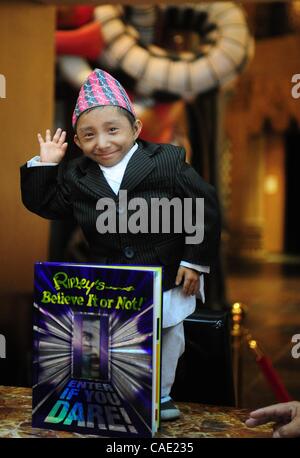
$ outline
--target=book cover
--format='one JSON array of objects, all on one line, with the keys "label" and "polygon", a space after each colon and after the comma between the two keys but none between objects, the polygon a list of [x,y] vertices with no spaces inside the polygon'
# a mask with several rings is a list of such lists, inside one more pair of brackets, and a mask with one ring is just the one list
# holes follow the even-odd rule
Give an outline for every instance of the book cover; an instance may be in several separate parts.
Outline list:
[{"label": "book cover", "polygon": [[160,267],[122,266],[107,266],[45,262],[35,264],[33,379],[33,394],[32,423],[34,427],[72,431],[78,433],[114,437],[152,437],[159,425],[160,383],[160,353],[161,303],[162,292],[161,285],[162,272]]}]

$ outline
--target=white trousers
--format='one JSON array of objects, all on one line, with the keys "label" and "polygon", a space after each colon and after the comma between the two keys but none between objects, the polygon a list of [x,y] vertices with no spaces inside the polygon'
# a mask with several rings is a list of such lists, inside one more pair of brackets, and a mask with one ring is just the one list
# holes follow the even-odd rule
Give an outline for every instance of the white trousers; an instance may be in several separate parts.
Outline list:
[{"label": "white trousers", "polygon": [[161,375],[161,396],[162,398],[169,395],[173,384],[175,379],[176,370],[179,357],[183,354],[185,347],[185,341],[184,332],[183,321],[182,321],[174,326],[162,329],[162,352]]}]

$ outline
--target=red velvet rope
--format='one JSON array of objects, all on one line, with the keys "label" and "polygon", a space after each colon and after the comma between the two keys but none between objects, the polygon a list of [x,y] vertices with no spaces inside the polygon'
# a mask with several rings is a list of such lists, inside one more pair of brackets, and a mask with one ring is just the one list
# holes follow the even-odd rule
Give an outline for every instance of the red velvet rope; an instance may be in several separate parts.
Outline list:
[{"label": "red velvet rope", "polygon": [[257,358],[256,360],[261,370],[269,384],[278,402],[287,402],[292,400],[292,398],[286,389],[284,385],[279,376],[275,370],[272,364],[270,359],[263,355]]}]

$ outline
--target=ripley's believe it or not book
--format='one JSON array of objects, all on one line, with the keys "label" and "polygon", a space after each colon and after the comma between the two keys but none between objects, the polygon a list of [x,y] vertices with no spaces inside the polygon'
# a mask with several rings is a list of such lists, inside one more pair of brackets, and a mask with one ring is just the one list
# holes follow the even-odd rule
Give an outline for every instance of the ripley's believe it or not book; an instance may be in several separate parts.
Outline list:
[{"label": "ripley's believe it or not book", "polygon": [[161,284],[162,273],[160,267],[122,266],[109,266],[46,262],[35,264],[34,337],[33,366],[33,402],[32,425],[36,427],[111,437],[152,437],[159,427],[161,299],[162,295]]}]

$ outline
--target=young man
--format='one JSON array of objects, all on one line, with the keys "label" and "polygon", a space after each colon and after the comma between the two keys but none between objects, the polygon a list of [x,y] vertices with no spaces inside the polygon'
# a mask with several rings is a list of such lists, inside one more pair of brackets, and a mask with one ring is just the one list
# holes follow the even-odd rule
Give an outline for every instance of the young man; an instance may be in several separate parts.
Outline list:
[{"label": "young man", "polygon": [[[74,218],[81,227],[90,247],[90,261],[103,264],[162,265],[164,269],[163,284],[162,381],[161,420],[177,419],[180,413],[169,396],[174,379],[178,360],[184,349],[183,319],[195,310],[196,296],[200,289],[203,298],[203,272],[208,273],[218,244],[220,231],[218,207],[214,189],[201,178],[185,161],[184,149],[172,145],[148,143],[139,139],[142,126],[141,121],[136,118],[134,110],[127,94],[119,82],[106,72],[95,69],[81,88],[73,116],[74,140],[83,153],[82,157],[65,164],[61,163],[67,148],[65,140],[66,133],[59,128],[53,137],[48,129],[44,140],[39,133],[40,154],[21,168],[22,203],[31,211],[43,217],[51,219]],[[150,206],[154,199],[163,199],[169,203],[175,198],[181,205],[188,198],[192,204],[189,214],[182,214],[179,220],[170,211],[169,231],[164,230],[164,223],[149,218],[149,230],[132,231],[120,229],[118,218],[115,230],[106,232],[99,229],[98,218],[100,209],[99,200],[105,198],[114,199],[117,215],[132,214],[125,204],[141,198]],[[203,240],[191,241],[187,238],[191,234],[186,224],[188,219],[194,230],[203,232]],[[200,220],[195,203],[197,198],[204,199],[204,222],[202,212]],[[151,223],[157,223],[155,230],[151,230]],[[121,198],[126,190],[127,201]]]}]

